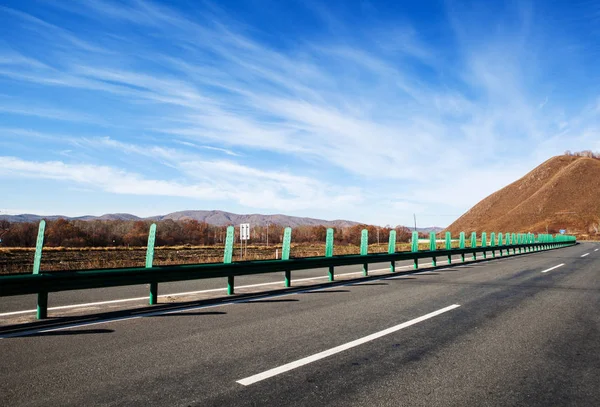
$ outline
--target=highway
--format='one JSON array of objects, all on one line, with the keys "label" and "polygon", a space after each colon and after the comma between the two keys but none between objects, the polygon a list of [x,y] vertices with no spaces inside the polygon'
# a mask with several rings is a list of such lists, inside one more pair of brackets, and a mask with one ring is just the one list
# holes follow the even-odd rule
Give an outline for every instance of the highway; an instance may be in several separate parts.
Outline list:
[{"label": "highway", "polygon": [[[25,406],[57,405],[64,406],[128,405],[189,406],[475,406],[519,405],[536,406],[562,405],[587,406],[600,405],[600,243],[585,243],[567,248],[448,267],[438,258],[439,268],[411,274],[385,274],[324,287],[257,297],[164,310],[145,307],[146,314],[133,313],[125,317],[41,328],[33,326],[22,332],[0,333],[0,405]],[[60,301],[81,301],[75,292]],[[16,299],[11,306],[16,310],[25,305]],[[111,298],[132,293],[112,291]]]}]

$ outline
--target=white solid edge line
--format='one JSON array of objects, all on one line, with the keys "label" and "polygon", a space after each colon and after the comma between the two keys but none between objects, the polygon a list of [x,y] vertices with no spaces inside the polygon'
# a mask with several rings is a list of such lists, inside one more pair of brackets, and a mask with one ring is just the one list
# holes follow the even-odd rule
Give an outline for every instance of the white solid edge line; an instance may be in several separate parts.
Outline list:
[{"label": "white solid edge line", "polygon": [[591,253],[586,253],[582,255],[581,256],[581,257],[585,257],[589,255]]},{"label": "white solid edge line", "polygon": [[543,273],[547,273],[545,272],[551,271],[560,267],[561,267],[565,265],[564,263],[558,265],[545,270],[541,271]]},{"label": "white solid edge line", "polygon": [[395,326],[386,329],[364,337],[330,349],[266,371],[237,381],[241,385],[247,386],[308,364],[330,356],[371,341],[390,334],[436,316],[454,309],[461,306],[457,304],[452,305],[422,316]]}]

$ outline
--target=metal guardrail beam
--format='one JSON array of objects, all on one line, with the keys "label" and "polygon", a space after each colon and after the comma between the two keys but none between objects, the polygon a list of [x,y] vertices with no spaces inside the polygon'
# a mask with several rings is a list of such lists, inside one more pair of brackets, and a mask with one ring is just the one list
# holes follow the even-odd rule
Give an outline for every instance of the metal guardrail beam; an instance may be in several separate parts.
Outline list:
[{"label": "metal guardrail beam", "polygon": [[415,252],[382,253],[363,255],[342,255],[327,257],[315,257],[280,260],[247,261],[227,264],[221,263],[165,266],[89,270],[50,272],[35,274],[0,276],[0,296],[8,296],[45,293],[72,290],[169,282],[211,278],[230,277],[277,272],[304,270],[328,267],[330,274],[335,266],[360,265],[387,262],[393,263],[397,261],[479,253],[497,251],[507,253],[509,249],[515,250],[522,249],[526,252],[537,250],[543,250],[573,245],[577,242],[551,242],[539,243],[443,250],[431,250]]}]

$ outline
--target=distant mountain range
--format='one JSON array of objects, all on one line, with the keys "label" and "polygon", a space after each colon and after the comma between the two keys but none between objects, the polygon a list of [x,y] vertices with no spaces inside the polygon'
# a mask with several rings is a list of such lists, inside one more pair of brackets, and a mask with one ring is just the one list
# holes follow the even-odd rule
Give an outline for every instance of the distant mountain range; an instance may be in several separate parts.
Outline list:
[{"label": "distant mountain range", "polygon": [[[0,220],[6,220],[10,222],[38,222],[42,219],[51,220],[63,219],[88,221],[99,220],[109,221],[114,220],[130,221],[139,220],[149,220],[158,221],[171,219],[175,221],[188,220],[195,220],[217,226],[236,225],[243,223],[249,223],[253,225],[279,224],[285,226],[295,227],[303,225],[306,226],[314,226],[321,225],[329,227],[347,227],[361,224],[358,222],[343,220],[326,220],[304,217],[298,217],[279,214],[273,215],[251,214],[238,214],[217,210],[190,210],[170,213],[165,215],[154,216],[143,218],[130,214],[123,213],[107,214],[100,216],[91,216],[71,217],[59,215],[47,216],[43,216],[32,214],[10,215],[0,215]],[[421,232],[438,231],[443,229],[438,227],[428,227],[416,229]]]}]

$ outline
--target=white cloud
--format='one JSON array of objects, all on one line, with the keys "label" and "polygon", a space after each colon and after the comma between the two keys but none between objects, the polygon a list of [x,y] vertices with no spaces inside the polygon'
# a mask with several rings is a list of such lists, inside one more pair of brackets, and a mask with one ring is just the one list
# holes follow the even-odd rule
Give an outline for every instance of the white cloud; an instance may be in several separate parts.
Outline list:
[{"label": "white cloud", "polygon": [[361,200],[359,192],[356,188],[342,189],[307,178],[280,172],[263,171],[225,161],[188,162],[181,164],[181,168],[196,179],[185,181],[147,179],[138,174],[106,166],[79,164],[69,164],[59,161],[50,161],[44,162],[28,161],[13,157],[0,157],[0,177],[46,179],[68,182],[70,184],[91,186],[103,191],[118,194],[181,197],[198,199],[206,201],[231,200],[250,207],[281,211],[323,207],[329,205],[340,205],[355,204]]},{"label": "white cloud", "polygon": [[0,105],[0,113],[7,113],[15,115],[32,116],[54,120],[91,123],[104,126],[109,124],[104,121],[91,115],[85,113],[70,111],[63,109],[44,108],[46,107],[10,105],[5,104],[2,97],[0,101],[3,105]]}]

